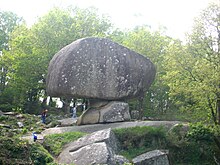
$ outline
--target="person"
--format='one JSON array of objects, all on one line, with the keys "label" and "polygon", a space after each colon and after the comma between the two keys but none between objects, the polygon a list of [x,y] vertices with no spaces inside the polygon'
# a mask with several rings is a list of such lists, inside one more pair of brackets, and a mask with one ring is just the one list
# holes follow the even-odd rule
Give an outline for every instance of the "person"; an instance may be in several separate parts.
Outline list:
[{"label": "person", "polygon": [[76,108],[75,105],[72,109],[72,117],[74,118],[78,117],[76,115]]},{"label": "person", "polygon": [[42,123],[46,124],[46,115],[48,111],[46,108],[45,111],[44,109],[41,115],[42,121]]},{"label": "person", "polygon": [[34,131],[33,134],[33,139],[35,143],[37,139],[37,135]]}]

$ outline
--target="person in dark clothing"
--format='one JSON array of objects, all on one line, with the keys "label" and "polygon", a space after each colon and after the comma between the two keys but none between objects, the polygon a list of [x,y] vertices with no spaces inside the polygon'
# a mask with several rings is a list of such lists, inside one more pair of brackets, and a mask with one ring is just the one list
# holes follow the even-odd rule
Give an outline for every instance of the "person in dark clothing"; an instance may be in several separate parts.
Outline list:
[{"label": "person in dark clothing", "polygon": [[46,121],[46,115],[48,111],[46,108],[42,113],[41,115],[42,123],[44,123],[45,125]]}]

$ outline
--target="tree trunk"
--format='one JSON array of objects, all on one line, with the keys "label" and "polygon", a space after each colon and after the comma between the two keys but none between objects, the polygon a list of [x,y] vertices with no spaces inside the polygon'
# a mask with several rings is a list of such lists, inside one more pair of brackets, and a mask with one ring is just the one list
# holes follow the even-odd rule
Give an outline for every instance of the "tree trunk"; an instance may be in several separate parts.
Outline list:
[{"label": "tree trunk", "polygon": [[216,125],[217,123],[217,115],[216,117],[217,113],[215,112],[215,108],[213,108],[212,103],[212,102],[208,96],[208,104],[211,111],[212,117],[213,120]]},{"label": "tree trunk", "polygon": [[220,126],[220,97],[217,98],[216,108],[218,119],[217,118],[217,122]]},{"label": "tree trunk", "polygon": [[144,92],[142,92],[139,97],[138,99],[139,103],[139,120],[143,120],[142,119],[144,115],[143,103],[144,99]]},{"label": "tree trunk", "polygon": [[62,99],[61,100],[63,104],[63,108],[62,106],[63,111],[67,114],[70,114],[70,105],[71,99],[64,98]]}]

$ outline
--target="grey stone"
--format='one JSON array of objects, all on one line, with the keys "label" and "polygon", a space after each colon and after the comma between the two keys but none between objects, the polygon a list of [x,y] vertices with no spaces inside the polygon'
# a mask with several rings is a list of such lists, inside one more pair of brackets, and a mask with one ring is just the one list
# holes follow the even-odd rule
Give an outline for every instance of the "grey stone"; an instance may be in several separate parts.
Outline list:
[{"label": "grey stone", "polygon": [[154,150],[149,152],[148,152],[138,156],[133,159],[132,161],[134,165],[170,165],[168,157],[167,152],[163,152],[159,150]]},{"label": "grey stone", "polygon": [[76,124],[76,122],[77,118],[66,118],[64,119],[58,120],[59,123],[60,121],[60,125],[58,125],[63,127],[64,126],[72,126]]},{"label": "grey stone", "polygon": [[6,124],[1,124],[0,122],[0,127],[9,128],[10,130],[11,126]]},{"label": "grey stone", "polygon": [[14,116],[18,113],[15,112],[4,112],[4,115]]},{"label": "grey stone", "polygon": [[134,119],[138,119],[139,117],[139,111],[138,110],[135,110],[131,111],[131,118]]},{"label": "grey stone", "polygon": [[21,122],[17,122],[17,123],[20,128],[24,127],[24,124]]},{"label": "grey stone", "polygon": [[128,103],[121,102],[117,101],[118,102],[114,101],[108,104],[100,110],[100,116],[99,123],[107,123],[114,122],[129,121],[131,119],[129,111],[129,107]]},{"label": "grey stone", "polygon": [[176,138],[177,138],[176,141],[178,138],[178,141],[184,139],[186,136],[189,130],[189,123],[180,123],[176,124],[170,128],[170,130],[168,132],[169,135],[170,133],[171,137]]},{"label": "grey stone", "polygon": [[[107,129],[105,130],[101,130],[85,136],[81,138],[76,141],[72,142],[66,146],[66,147],[59,156],[58,158],[58,162],[68,164],[73,163],[77,165],[100,164],[107,164],[111,165],[117,164],[114,162],[119,162],[119,158],[115,157],[115,153],[117,153],[118,149],[118,142],[114,134],[111,130],[112,129]],[[122,157],[120,160],[123,161]]]},{"label": "grey stone", "polygon": [[60,50],[51,60],[48,69],[48,73],[46,81],[47,93],[51,96],[58,97],[62,96],[76,98],[85,98],[109,100],[114,100],[135,98],[144,92],[149,88],[155,77],[156,70],[152,62],[147,58],[123,46],[104,38],[83,38],[74,42]]},{"label": "grey stone", "polygon": [[121,102],[117,101],[110,101],[109,103],[103,104],[100,103],[101,107],[97,107],[98,104],[97,103],[95,108],[91,108],[87,110],[81,115],[77,121],[77,125],[89,124],[102,123],[108,123],[117,122],[128,121],[131,119],[129,111],[129,107],[128,103]]},{"label": "grey stone", "polygon": [[85,111],[83,113],[77,120],[76,124],[79,125],[90,124],[94,124],[99,123],[100,113],[98,109],[94,108],[90,108]]},{"label": "grey stone", "polygon": [[63,155],[58,157],[58,162],[64,164],[62,163],[69,164],[82,165],[101,164],[113,164],[110,162],[110,157],[112,157],[112,153],[104,142],[99,142],[101,143],[96,143],[90,144],[80,148],[77,150],[73,151],[69,151],[68,155]]},{"label": "grey stone", "polygon": [[114,162],[114,164],[119,165],[124,165],[124,163],[130,163],[128,159],[121,155],[113,155],[112,162]]},{"label": "grey stone", "polygon": [[104,142],[108,145],[111,146],[116,153],[118,149],[117,144],[118,142],[114,134],[111,130],[111,128],[108,129],[106,129],[95,132],[81,138],[74,142],[73,143],[73,147],[69,149],[71,150],[75,150],[83,146],[94,143],[100,142]]},{"label": "grey stone", "polygon": [[3,113],[0,109],[0,116],[4,115],[4,111]]}]

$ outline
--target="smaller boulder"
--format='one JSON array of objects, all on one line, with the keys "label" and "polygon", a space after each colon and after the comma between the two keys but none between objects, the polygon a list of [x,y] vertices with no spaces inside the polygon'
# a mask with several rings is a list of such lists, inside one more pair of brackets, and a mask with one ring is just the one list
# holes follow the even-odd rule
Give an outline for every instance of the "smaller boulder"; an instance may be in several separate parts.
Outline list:
[{"label": "smaller boulder", "polygon": [[4,111],[3,113],[0,109],[0,116],[4,115]]},{"label": "smaller boulder", "polygon": [[[110,102],[103,104],[99,104],[103,106],[98,107],[94,107],[94,106],[89,109],[88,109],[81,115],[77,121],[77,125],[89,124],[102,123],[110,123],[117,122],[128,121],[131,119],[129,111],[129,107],[128,103],[126,103],[118,101],[110,101]],[[98,105],[97,102],[96,105]]]},{"label": "smaller boulder", "polygon": [[20,128],[24,127],[24,124],[21,122],[17,122],[17,123],[19,127]]},{"label": "smaller boulder", "polygon": [[148,152],[138,156],[133,159],[132,161],[134,165],[170,165],[168,157],[167,152],[164,152],[160,150],[154,150],[149,152]]},{"label": "smaller boulder", "polygon": [[66,159],[65,160],[61,158],[59,160],[60,163],[71,164],[81,165],[100,164],[107,164],[112,165],[111,160],[110,158],[113,157],[113,152],[108,147],[105,142],[98,142],[100,143],[95,143],[84,146],[74,151],[69,151],[69,156],[64,158]]},{"label": "smaller boulder", "polygon": [[129,111],[129,107],[128,103],[121,102],[117,101],[112,101],[100,110],[100,115],[99,122],[102,123],[109,123],[116,122],[127,121],[131,119]]},{"label": "smaller boulder", "polygon": [[85,136],[81,138],[76,141],[72,142],[66,146],[66,147],[58,157],[58,162],[62,164],[69,164],[84,165],[95,164],[93,165],[103,164],[114,165],[118,164],[121,165],[128,161],[127,159],[122,156],[116,154],[118,151],[118,142],[114,134],[111,130],[112,129],[107,129],[99,131],[98,131]]},{"label": "smaller boulder", "polygon": [[16,115],[17,120],[18,119],[21,119],[25,117],[21,114],[20,114]]}]

